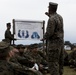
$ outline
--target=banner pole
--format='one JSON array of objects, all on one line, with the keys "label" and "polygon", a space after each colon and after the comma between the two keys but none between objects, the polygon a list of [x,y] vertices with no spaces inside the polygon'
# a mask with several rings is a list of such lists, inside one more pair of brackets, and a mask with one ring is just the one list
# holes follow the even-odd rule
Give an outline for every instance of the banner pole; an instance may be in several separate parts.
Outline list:
[{"label": "banner pole", "polygon": [[[15,19],[13,19],[13,36],[14,38],[15,31]],[[13,46],[14,44],[14,39],[13,40]]]},{"label": "banner pole", "polygon": [[[45,21],[43,19],[43,36],[45,32]],[[45,40],[43,40],[43,53],[45,53]]]}]

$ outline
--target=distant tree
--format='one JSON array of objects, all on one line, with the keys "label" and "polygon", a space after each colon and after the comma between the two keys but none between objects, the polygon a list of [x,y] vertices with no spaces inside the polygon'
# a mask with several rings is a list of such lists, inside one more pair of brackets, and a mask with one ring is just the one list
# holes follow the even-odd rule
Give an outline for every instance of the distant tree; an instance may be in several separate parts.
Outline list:
[{"label": "distant tree", "polygon": [[69,45],[71,48],[72,51],[75,46],[74,44],[73,44],[69,42],[71,41],[65,41],[64,45]]},{"label": "distant tree", "polygon": [[65,41],[64,45],[69,45],[70,46],[71,45],[70,41]]}]

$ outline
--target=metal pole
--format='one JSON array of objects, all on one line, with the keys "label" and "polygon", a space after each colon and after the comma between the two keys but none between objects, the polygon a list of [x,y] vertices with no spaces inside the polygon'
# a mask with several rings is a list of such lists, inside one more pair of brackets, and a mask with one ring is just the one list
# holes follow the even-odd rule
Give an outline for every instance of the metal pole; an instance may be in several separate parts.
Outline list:
[{"label": "metal pole", "polygon": [[[13,19],[13,37],[15,33],[15,19]],[[14,38],[13,40],[13,46],[14,44]]]},{"label": "metal pole", "polygon": [[[43,36],[45,32],[45,21],[43,21]],[[44,53],[45,53],[44,49],[45,50],[44,46],[45,48],[45,40],[43,40],[43,54]]]}]

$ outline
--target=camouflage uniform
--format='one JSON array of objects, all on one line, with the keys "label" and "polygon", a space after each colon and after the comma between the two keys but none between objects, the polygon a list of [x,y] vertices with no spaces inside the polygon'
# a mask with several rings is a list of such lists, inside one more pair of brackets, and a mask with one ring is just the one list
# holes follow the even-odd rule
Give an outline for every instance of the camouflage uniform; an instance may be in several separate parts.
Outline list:
[{"label": "camouflage uniform", "polygon": [[[15,64],[16,63],[9,62],[5,60],[0,60],[0,75],[37,75],[33,72],[31,70],[29,71],[29,69],[26,67],[19,64]],[[30,73],[29,73],[30,72]]]},{"label": "camouflage uniform", "polygon": [[46,69],[45,68],[47,65],[47,63],[45,59],[39,54],[39,50],[37,48],[36,44],[34,44],[30,46],[30,52],[27,54],[31,57],[32,57],[35,62],[38,66],[38,70],[43,73],[44,73]]},{"label": "camouflage uniform", "polygon": [[13,73],[15,73],[12,67],[11,68],[11,64],[10,66],[6,60],[0,60],[0,75],[16,75]]},{"label": "camouflage uniform", "polygon": [[23,45],[18,45],[17,47],[19,51],[20,52],[16,54],[15,57],[19,63],[26,66],[31,68],[32,65],[33,67],[34,62],[30,62],[33,60],[32,57],[31,58],[28,54],[27,55],[24,51]]},{"label": "camouflage uniform", "polygon": [[[63,37],[64,36],[63,25],[63,20],[61,16],[55,12],[51,14],[50,13],[48,22],[46,32],[44,35],[44,38],[42,38],[47,40],[47,51],[48,61],[49,65],[50,75],[62,75],[63,65],[63,48],[64,44],[63,46],[64,42]],[[53,6],[53,9],[57,8],[57,6],[58,4],[50,2],[49,4],[49,8],[50,6],[52,8]]]},{"label": "camouflage uniform", "polygon": [[[11,44],[11,41],[14,40],[15,40],[13,35],[11,33],[10,29],[7,29],[5,32],[4,36],[5,36],[4,42],[5,41]],[[10,23],[6,23],[8,24],[6,25],[11,27],[11,24]]]},{"label": "camouflage uniform", "polygon": [[64,58],[64,66],[68,66],[69,65],[68,54],[66,50],[64,50],[64,56],[63,54]]},{"label": "camouflage uniform", "polygon": [[36,70],[35,71],[33,70],[29,70],[29,68],[33,67],[33,64],[35,64],[30,61],[32,59],[29,57],[30,56],[24,55],[24,53],[19,54],[21,53],[17,54],[9,61],[11,61],[15,63],[11,63],[13,67],[14,67],[16,71],[19,71],[15,73],[21,74],[25,75],[23,74],[30,75],[42,75],[42,73]]},{"label": "camouflage uniform", "polygon": [[15,75],[15,73],[12,67],[11,68],[11,64],[10,66],[8,62],[6,59],[8,52],[10,51],[9,44],[5,42],[0,42],[0,75]]},{"label": "camouflage uniform", "polygon": [[[35,70],[35,72],[29,68],[20,64],[17,64],[9,61],[9,60],[13,55],[10,53],[14,51],[11,50],[15,49],[13,47],[11,48],[10,44],[9,44],[5,42],[0,42],[0,75],[38,75],[36,72]],[[10,56],[10,54],[11,54],[11,55]]]},{"label": "camouflage uniform", "polygon": [[76,50],[72,51],[71,54],[70,52],[68,56],[69,62],[69,66],[74,68],[75,67],[76,69]]}]

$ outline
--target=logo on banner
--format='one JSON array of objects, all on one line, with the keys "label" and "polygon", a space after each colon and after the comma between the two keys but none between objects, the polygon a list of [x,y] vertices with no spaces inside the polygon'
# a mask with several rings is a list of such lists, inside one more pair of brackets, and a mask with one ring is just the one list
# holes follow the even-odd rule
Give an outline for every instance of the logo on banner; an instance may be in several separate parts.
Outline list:
[{"label": "logo on banner", "polygon": [[[18,37],[21,38],[29,38],[29,31],[27,29],[26,31],[22,30],[18,30]],[[40,37],[38,33],[37,32],[33,32],[31,36],[31,39],[39,39]]]},{"label": "logo on banner", "polygon": [[29,36],[29,34],[27,30],[26,29],[26,33],[24,30],[18,30],[18,37],[21,38],[28,38]]},{"label": "logo on banner", "polygon": [[32,39],[39,39],[40,37],[37,32],[33,32],[33,34],[31,36]]}]

